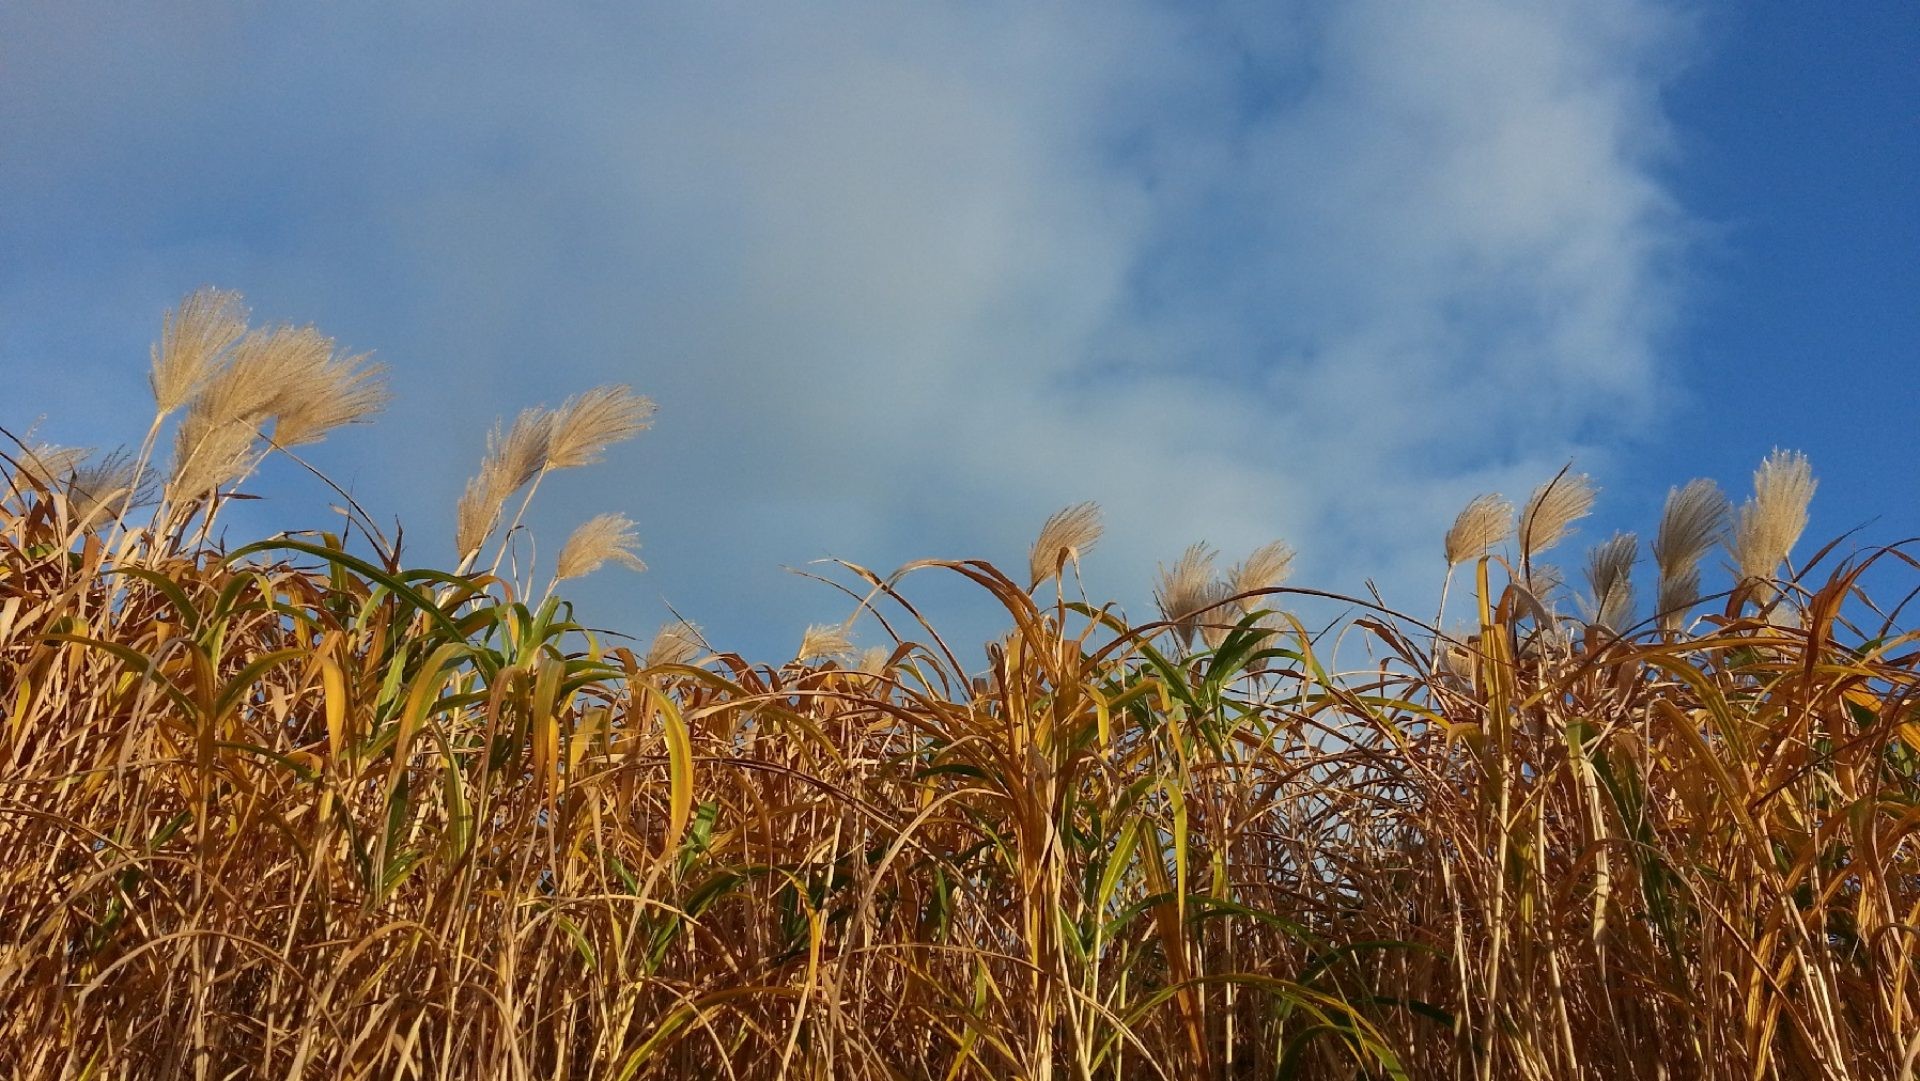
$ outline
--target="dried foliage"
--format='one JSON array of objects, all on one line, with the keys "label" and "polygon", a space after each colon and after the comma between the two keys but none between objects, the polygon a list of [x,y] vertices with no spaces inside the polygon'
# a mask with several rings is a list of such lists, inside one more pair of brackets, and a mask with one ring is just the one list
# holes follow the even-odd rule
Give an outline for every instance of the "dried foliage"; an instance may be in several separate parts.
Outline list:
[{"label": "dried foliage", "polygon": [[[1204,651],[1180,621],[1218,598],[1212,549],[1195,545],[1158,583],[1166,626],[1131,628],[1106,609],[1048,598],[982,561],[928,562],[896,577],[852,573],[900,598],[917,574],[961,575],[1006,612],[987,673],[968,672],[902,597],[884,616],[900,637],[853,658],[844,623],[810,628],[798,662],[757,666],[675,623],[641,656],[576,626],[566,605],[490,575],[434,575],[328,537],[277,538],[225,552],[131,515],[117,544],[71,531],[62,491],[13,484],[0,506],[0,1076],[27,1078],[1477,1078],[1631,1077],[1895,1079],[1920,1061],[1920,639],[1864,600],[1862,579],[1920,571],[1911,548],[1875,550],[1771,586],[1794,625],[1756,617],[1735,597],[1688,634],[1558,625],[1493,558],[1474,575],[1474,629],[1452,641],[1378,611],[1321,636],[1290,620],[1229,623]],[[1601,608],[1626,578],[1634,546],[1618,537],[1589,563]],[[1810,491],[1791,462],[1774,468],[1758,513]],[[1267,580],[1285,561],[1268,551],[1233,577]],[[1566,502],[1535,514],[1543,525],[1578,517]]]}]

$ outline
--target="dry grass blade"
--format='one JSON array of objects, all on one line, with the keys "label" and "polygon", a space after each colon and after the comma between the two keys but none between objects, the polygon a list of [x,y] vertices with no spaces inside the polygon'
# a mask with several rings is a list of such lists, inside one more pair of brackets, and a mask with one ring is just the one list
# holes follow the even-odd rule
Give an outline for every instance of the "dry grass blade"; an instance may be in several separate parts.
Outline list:
[{"label": "dry grass blade", "polygon": [[633,437],[648,427],[656,410],[655,403],[624,385],[608,385],[593,389],[569,399],[553,412],[547,458],[548,468],[561,469],[588,465],[600,461],[606,447]]},{"label": "dry grass blade", "polygon": [[1031,548],[1029,560],[1030,590],[1058,574],[1069,561],[1077,565],[1082,557],[1092,549],[1102,534],[1101,511],[1095,502],[1082,502],[1065,508],[1048,517]]},{"label": "dry grass blade", "polygon": [[576,528],[563,545],[556,564],[556,580],[569,580],[590,574],[609,561],[615,561],[635,571],[645,571],[645,565],[634,552],[640,544],[632,520],[616,513],[608,513],[593,517]]},{"label": "dry grass blade", "polygon": [[1485,554],[1510,536],[1513,530],[1514,506],[1497,492],[1475,496],[1460,512],[1445,535],[1444,552],[1447,566],[1452,567]]},{"label": "dry grass blade", "polygon": [[1522,511],[1518,522],[1518,535],[1524,558],[1530,562],[1532,557],[1555,546],[1568,535],[1574,522],[1590,514],[1595,501],[1596,488],[1585,474],[1563,473],[1537,488]]},{"label": "dry grass blade", "polygon": [[159,413],[167,415],[187,403],[216,369],[223,354],[246,334],[248,313],[239,294],[205,287],[185,298],[177,309],[164,317],[161,339],[152,349],[149,380]]}]

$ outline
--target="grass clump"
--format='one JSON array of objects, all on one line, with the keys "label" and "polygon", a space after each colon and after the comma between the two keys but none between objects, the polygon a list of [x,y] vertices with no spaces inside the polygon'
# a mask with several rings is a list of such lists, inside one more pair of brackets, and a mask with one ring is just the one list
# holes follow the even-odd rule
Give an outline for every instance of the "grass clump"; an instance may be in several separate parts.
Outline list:
[{"label": "grass clump", "polygon": [[[1654,545],[1660,610],[1635,613],[1630,534],[1589,556],[1586,619],[1556,615],[1555,585],[1530,564],[1592,506],[1584,476],[1549,481],[1520,512],[1493,495],[1474,501],[1445,540],[1447,569],[1471,576],[1472,631],[1452,636],[1365,603],[1330,637],[1285,614],[1292,549],[1270,544],[1221,577],[1213,549],[1197,544],[1161,576],[1158,620],[1135,626],[1058,584],[1100,537],[1098,509],[1082,504],[1050,519],[1016,580],[985,561],[919,562],[888,576],[842,566],[886,642],[859,652],[842,621],[808,628],[794,660],[757,665],[675,622],[641,655],[577,626],[564,599],[479,567],[511,500],[551,470],[585,464],[646,425],[652,406],[622,387],[596,391],[498,432],[460,509],[456,572],[413,568],[364,521],[366,539],[290,534],[227,550],[211,538],[218,509],[275,443],[276,403],[214,408],[259,359],[235,296],[202,293],[169,318],[153,369],[159,416],[142,450],[103,474],[51,448],[11,452],[0,521],[0,1072],[19,1077],[611,1078],[1911,1077],[1920,1051],[1920,639],[1859,590],[1868,567],[1916,568],[1899,546],[1782,575],[1813,488],[1802,458],[1771,458],[1733,529],[1730,590],[1703,598],[1700,564],[1726,531],[1726,499],[1690,484],[1671,499]],[[959,574],[1007,613],[984,673],[967,671],[903,592],[919,574]],[[317,418],[358,420],[382,397],[371,369],[302,337]],[[170,414],[245,446],[199,474],[200,439],[154,498],[145,461]],[[635,558],[634,523],[610,513],[587,523],[559,556],[559,580]],[[1344,639],[1367,658],[1344,671],[1326,642]]]}]

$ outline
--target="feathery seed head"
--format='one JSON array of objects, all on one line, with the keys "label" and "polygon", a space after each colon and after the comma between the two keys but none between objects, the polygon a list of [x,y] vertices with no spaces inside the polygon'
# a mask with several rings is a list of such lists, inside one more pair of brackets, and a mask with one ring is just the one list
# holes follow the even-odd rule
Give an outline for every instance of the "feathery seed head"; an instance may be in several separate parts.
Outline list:
[{"label": "feathery seed head", "polygon": [[491,470],[483,467],[482,472],[468,480],[456,506],[455,545],[457,554],[463,560],[479,550],[497,522],[500,512],[500,501],[506,497],[500,491]]},{"label": "feathery seed head", "polygon": [[1677,575],[1694,566],[1720,541],[1725,530],[1730,501],[1712,480],[1698,477],[1683,486],[1670,489],[1651,551],[1663,576]]},{"label": "feathery seed head", "polygon": [[1202,608],[1192,617],[1191,624],[1208,648],[1218,648],[1233,629],[1237,614],[1232,606],[1224,604],[1233,594],[1231,585],[1225,579],[1208,583]]},{"label": "feathery seed head", "polygon": [[1528,559],[1555,546],[1571,531],[1572,524],[1590,513],[1595,499],[1596,488],[1586,474],[1564,473],[1537,488],[1520,514],[1518,533],[1523,552]]},{"label": "feathery seed head", "polygon": [[1204,542],[1196,542],[1186,550],[1172,568],[1161,566],[1154,592],[1156,603],[1163,619],[1173,624],[1176,635],[1184,645],[1191,645],[1202,612],[1225,596],[1223,583],[1215,581],[1214,564],[1219,553]]},{"label": "feathery seed head", "polygon": [[385,367],[366,363],[368,354],[346,356],[331,355],[292,384],[273,403],[275,420],[272,437],[277,446],[287,448],[319,441],[335,428],[360,421],[383,409],[390,399],[385,383]]},{"label": "feathery seed head", "polygon": [[876,645],[861,651],[857,663],[858,670],[873,675],[884,675],[893,650],[886,646]]},{"label": "feathery seed head", "polygon": [[93,452],[92,448],[59,446],[45,443],[28,444],[17,459],[19,472],[42,487],[52,489],[73,475]]},{"label": "feathery seed head", "polygon": [[1232,595],[1275,588],[1283,584],[1290,575],[1296,552],[1284,542],[1276,540],[1257,549],[1231,570],[1227,578]]},{"label": "feathery seed head", "polygon": [[1061,509],[1046,520],[1030,551],[1030,590],[1059,573],[1069,560],[1077,566],[1080,559],[1095,546],[1102,533],[1101,513],[1098,504],[1091,502],[1083,502]]},{"label": "feathery seed head", "polygon": [[191,409],[177,432],[174,461],[167,487],[169,498],[175,501],[202,497],[243,479],[253,466],[257,439],[256,429],[246,422],[234,420],[219,422],[199,418]]},{"label": "feathery seed head", "polygon": [[1652,549],[1659,575],[1655,606],[1663,632],[1678,632],[1686,622],[1686,610],[1699,599],[1701,588],[1700,563],[1708,552],[1725,538],[1730,502],[1714,481],[1700,477],[1669,491]]},{"label": "feathery seed head", "polygon": [[570,468],[599,462],[608,445],[631,438],[650,426],[656,407],[652,400],[634,393],[630,387],[615,384],[599,387],[570,398],[552,413],[546,465],[551,469]]},{"label": "feathery seed head", "polygon": [[238,293],[203,288],[187,296],[176,310],[164,316],[161,340],[151,350],[150,384],[159,412],[167,415],[186,403],[212,374],[222,354],[245,334],[248,314]]},{"label": "feathery seed head", "polygon": [[90,527],[100,517],[122,503],[137,503],[144,500],[146,493],[135,489],[137,481],[135,463],[125,451],[121,450],[108,455],[100,461],[83,465],[73,471],[67,487],[69,501],[74,517],[84,527]]},{"label": "feathery seed head", "polygon": [[1592,594],[1592,622],[1621,633],[1631,625],[1634,602],[1631,568],[1638,555],[1638,538],[1633,533],[1616,533],[1611,539],[1596,546],[1589,553],[1586,575]]},{"label": "feathery seed head", "polygon": [[556,580],[565,580],[581,577],[591,573],[610,561],[615,561],[636,571],[644,571],[645,565],[635,553],[639,540],[632,521],[616,512],[594,516],[576,528],[562,547],[556,563]]},{"label": "feathery seed head", "polygon": [[1685,625],[1687,610],[1700,599],[1701,591],[1701,574],[1697,565],[1683,567],[1670,573],[1663,571],[1660,579],[1656,605],[1662,630],[1671,633],[1676,633]]},{"label": "feathery seed head", "polygon": [[650,668],[662,665],[692,663],[704,650],[701,633],[696,626],[683,620],[677,620],[662,627],[657,633],[649,647],[644,660],[644,665]]},{"label": "feathery seed head", "polygon": [[499,521],[504,505],[513,493],[534,479],[547,467],[554,414],[542,407],[523,409],[510,429],[503,430],[497,422],[487,439],[487,450],[478,473],[467,482],[456,509],[456,550],[463,561],[482,547]]},{"label": "feathery seed head", "polygon": [[1782,561],[1786,559],[1807,525],[1809,504],[1817,486],[1808,458],[1798,452],[1776,450],[1765,459],[1754,475],[1754,496],[1739,509],[1732,533],[1732,553],[1742,580],[1771,578]]},{"label": "feathery seed head", "polygon": [[811,660],[836,660],[843,659],[853,654],[854,650],[847,627],[841,624],[817,624],[807,627],[795,659],[804,662]]},{"label": "feathery seed head", "polygon": [[550,456],[555,415],[552,411],[539,407],[522,410],[511,427],[503,435],[497,425],[489,437],[488,460],[483,466],[492,465],[497,473],[496,482],[507,486],[501,494],[503,499],[529,482],[552,464]]},{"label": "feathery seed head", "polygon": [[1444,550],[1447,567],[1453,567],[1464,561],[1482,556],[1512,534],[1514,506],[1496,492],[1475,496],[1460,512],[1445,537]]},{"label": "feathery seed head", "polygon": [[251,330],[235,343],[223,362],[211,373],[189,405],[189,419],[197,415],[203,423],[218,424],[236,420],[257,429],[286,404],[312,394],[316,373],[326,365],[332,353],[333,341],[311,327],[279,325]]},{"label": "feathery seed head", "polygon": [[173,498],[195,498],[243,478],[252,467],[258,430],[275,409],[276,402],[298,396],[311,377],[311,368],[326,363],[332,342],[309,328],[278,326],[249,331],[236,342],[200,382],[175,433],[175,449],[169,488]]}]

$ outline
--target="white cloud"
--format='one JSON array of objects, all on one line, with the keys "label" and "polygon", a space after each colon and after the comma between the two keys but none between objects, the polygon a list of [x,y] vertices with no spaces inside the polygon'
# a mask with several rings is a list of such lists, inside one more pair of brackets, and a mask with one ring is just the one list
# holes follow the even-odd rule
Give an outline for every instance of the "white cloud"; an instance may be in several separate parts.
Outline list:
[{"label": "white cloud", "polygon": [[[29,108],[8,113],[0,133],[35,152],[39,169],[4,193],[42,205],[45,234],[107,208],[120,231],[50,272],[162,298],[213,276],[380,351],[400,369],[401,416],[351,440],[365,463],[408,462],[404,474],[370,482],[376,504],[400,510],[418,535],[441,532],[487,416],[605,379],[627,379],[663,401],[659,428],[596,475],[562,479],[542,500],[546,535],[601,509],[633,512],[646,536],[649,576],[594,589],[587,615],[635,623],[659,593],[728,640],[781,644],[834,598],[772,571],[828,552],[883,566],[919,555],[990,555],[1017,565],[1029,534],[1057,504],[1097,497],[1109,507],[1109,542],[1088,568],[1092,583],[1140,604],[1152,565],[1200,537],[1237,552],[1279,534],[1302,549],[1304,578],[1352,590],[1369,574],[1416,611],[1428,605],[1444,520],[1479,487],[1525,488],[1576,452],[1597,469],[1599,438],[1639,423],[1653,399],[1684,222],[1658,180],[1667,137],[1657,98],[1681,38],[1671,16],[1653,6],[1486,3],[1241,5],[1198,14],[1147,4],[661,6],[625,13],[503,7],[490,17],[232,13],[181,90],[165,50],[141,54],[126,29],[7,26],[20,41],[61,38],[69,60],[0,75],[30,99],[62,101],[57,129]],[[43,286],[0,277],[11,319]],[[77,176],[130,167],[148,184],[80,184]]]}]

